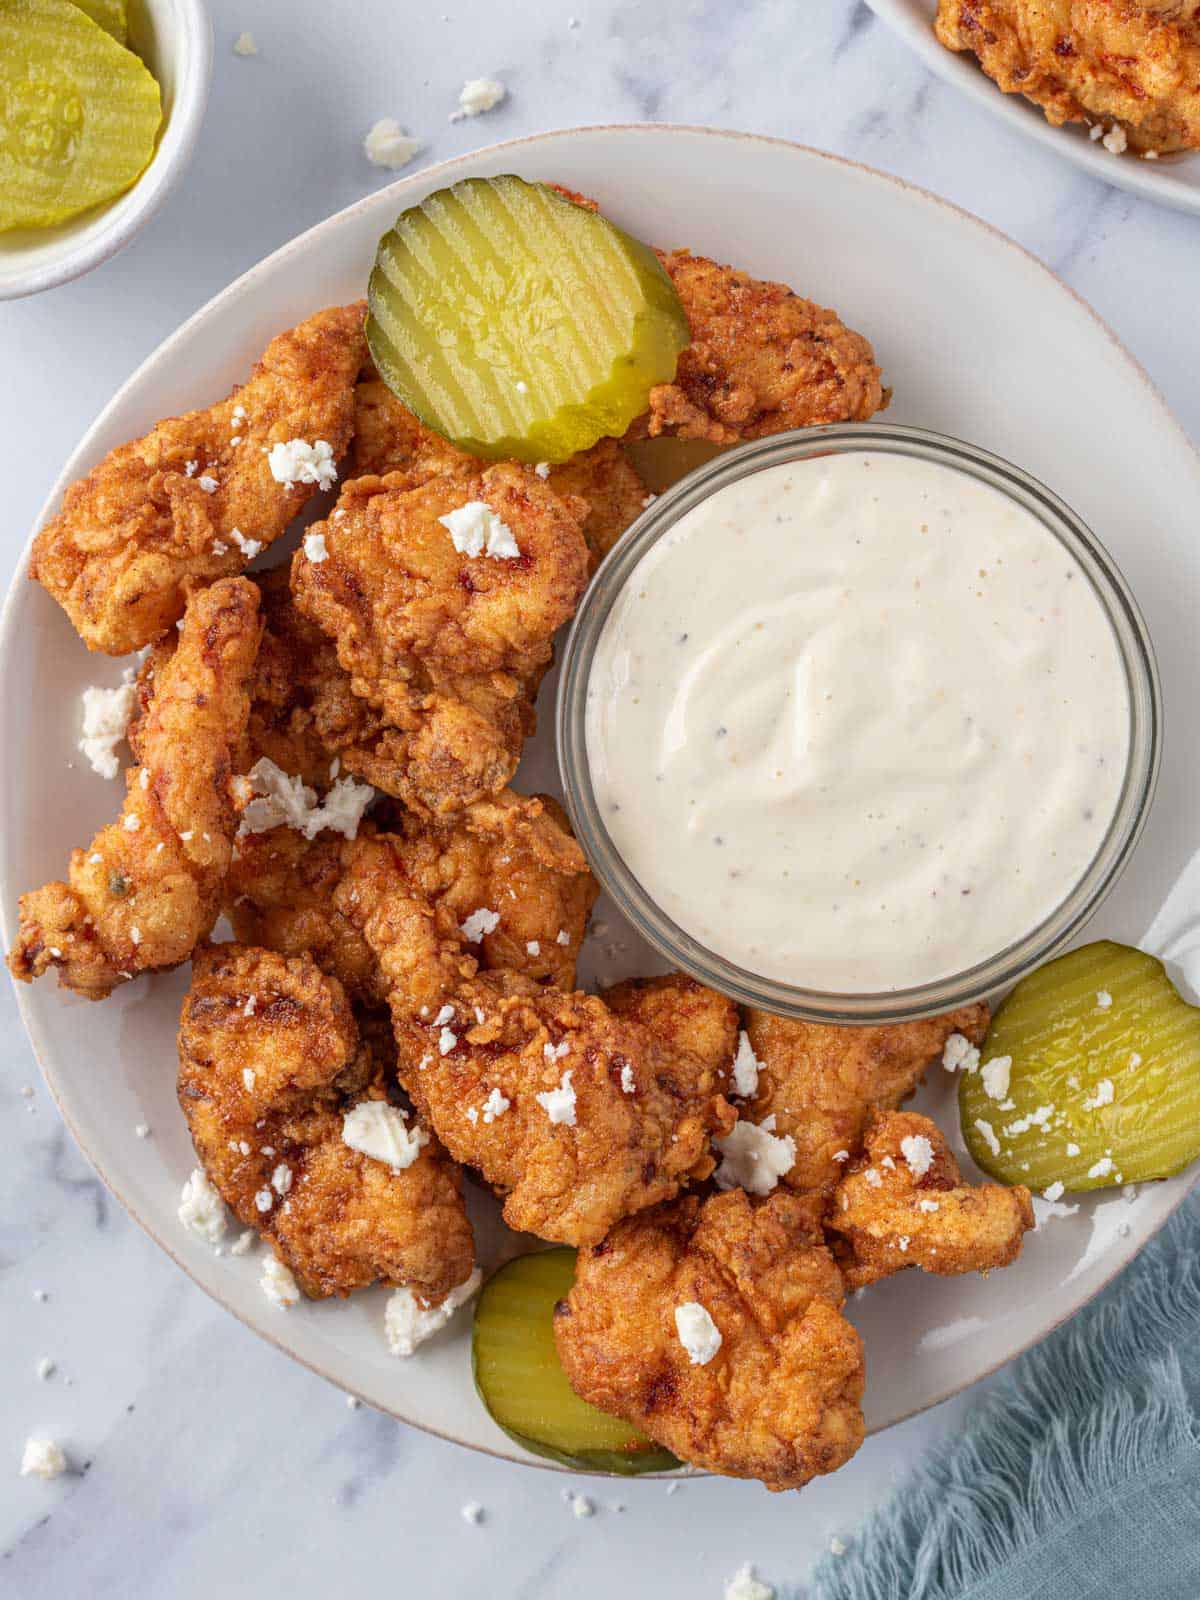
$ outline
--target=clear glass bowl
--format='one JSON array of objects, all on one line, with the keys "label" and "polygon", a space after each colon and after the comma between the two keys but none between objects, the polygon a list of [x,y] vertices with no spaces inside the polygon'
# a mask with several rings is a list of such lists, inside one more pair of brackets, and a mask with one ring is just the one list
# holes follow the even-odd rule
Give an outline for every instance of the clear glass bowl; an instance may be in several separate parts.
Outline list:
[{"label": "clear glass bowl", "polygon": [[[1128,861],[1144,825],[1157,781],[1161,742],[1161,695],[1153,648],[1142,616],[1122,575],[1091,530],[1056,495],[1021,469],[968,443],[904,425],[873,423],[810,428],[756,441],[722,454],[659,497],[612,551],[599,570],[576,615],[563,656],[556,711],[559,768],[574,829],[598,879],[631,924],[672,963],[734,999],[785,1016],[836,1024],[874,1024],[932,1015],[1007,988],[1072,940],[1102,903]],[[615,599],[647,551],[691,509],[723,487],[767,467],[828,454],[866,451],[900,454],[962,471],[1004,494],[1034,515],[1065,547],[1087,575],[1111,623],[1127,679],[1130,713],[1130,743],[1124,782],[1110,828],[1084,874],[1059,907],[1021,938],[970,969],[910,988],[871,993],[836,993],[795,986],[748,971],[702,944],[663,911],[647,893],[614,846],[598,808],[589,769],[585,722],[587,690],[594,654]]]}]

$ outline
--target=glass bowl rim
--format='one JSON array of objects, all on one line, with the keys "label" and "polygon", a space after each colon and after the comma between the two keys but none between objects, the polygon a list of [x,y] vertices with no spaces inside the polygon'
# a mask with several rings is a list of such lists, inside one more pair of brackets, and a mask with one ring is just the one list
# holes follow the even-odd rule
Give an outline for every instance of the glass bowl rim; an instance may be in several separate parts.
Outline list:
[{"label": "glass bowl rim", "polygon": [[[736,446],[695,469],[653,501],[605,557],[578,608],[563,650],[555,709],[557,762],[572,826],[600,884],[633,927],[670,963],[738,1002],[787,1017],[836,1025],[873,1025],[937,1015],[1007,989],[1074,939],[1102,904],[1127,865],[1149,815],[1162,755],[1162,694],[1153,646],[1143,615],[1121,571],[1090,527],[1056,494],[1024,469],[965,440],[909,425],[875,422],[827,425],[795,430]],[[812,989],[753,973],[702,944],[664,912],[633,875],[605,828],[592,786],[586,749],[586,695],[594,654],[615,600],[647,551],[692,508],[728,484],[775,465],[830,453],[848,454],[878,451],[934,462],[963,472],[1000,491],[1033,513],[1083,568],[1112,626],[1127,680],[1130,722],[1128,756],[1122,788],[1110,825],[1089,865],[1068,894],[1044,920],[1010,945],[960,972],[901,989],[858,993]]]}]

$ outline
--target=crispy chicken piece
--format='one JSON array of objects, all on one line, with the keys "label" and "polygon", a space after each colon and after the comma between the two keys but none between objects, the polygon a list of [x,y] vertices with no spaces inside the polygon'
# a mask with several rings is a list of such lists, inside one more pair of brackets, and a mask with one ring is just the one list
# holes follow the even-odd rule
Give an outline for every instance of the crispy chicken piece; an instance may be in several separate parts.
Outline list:
[{"label": "crispy chicken piece", "polygon": [[[395,471],[444,472],[479,470],[481,462],[420,423],[377,377],[361,381],[356,391],[356,427],[354,453],[355,473],[381,475]],[[550,467],[544,478],[559,496],[577,495],[588,504],[581,530],[597,565],[646,506],[649,489],[616,440],[605,439],[561,465]]]},{"label": "crispy chicken piece", "polygon": [[988,76],[1006,93],[1019,93],[1041,108],[1051,124],[1119,122],[1129,146],[1138,151],[1170,152],[1200,147],[1200,9],[1188,0],[1000,0],[940,0],[934,31],[947,50],[973,53]]},{"label": "crispy chicken piece", "polygon": [[843,1174],[845,1157],[859,1154],[864,1130],[873,1111],[895,1109],[916,1087],[930,1065],[940,1057],[948,1038],[956,1032],[981,1045],[991,1017],[987,1005],[979,1003],[939,1017],[878,1027],[839,1027],[789,1020],[756,1009],[746,1011],[746,1032],[760,1068],[757,1089],[746,1115],[757,1123],[774,1114],[777,1134],[794,1139],[797,1160],[784,1181],[798,1190],[829,1189]]},{"label": "crispy chicken piece", "polygon": [[366,823],[354,842],[322,834],[312,841],[284,827],[241,839],[228,884],[229,915],[239,939],[294,955],[310,950],[322,968],[336,975],[354,997],[378,1004],[386,999],[375,958],[355,921],[338,907],[352,908],[359,873],[375,875],[390,887],[418,895],[433,908],[444,937],[458,938],[461,926],[482,910],[500,917],[494,928],[488,915],[478,919],[471,948],[485,969],[504,968],[561,988],[573,988],[576,961],[598,888],[559,805],[547,797],[526,798],[505,790],[492,801],[476,803],[452,822],[431,822],[403,814],[394,833],[382,834]]},{"label": "crispy chicken piece", "polygon": [[[840,1313],[846,1295],[840,1274],[824,1242],[814,1199],[781,1192],[757,1207],[737,1189],[702,1201],[693,1195],[622,1222],[600,1243],[579,1254],[573,1291],[556,1309],[555,1335],[562,1365],[573,1388],[586,1400],[631,1422],[689,1463],[726,1476],[761,1479],[772,1491],[801,1487],[816,1475],[835,1471],[853,1455],[865,1437],[861,1401],[865,1382],[861,1338]],[[706,1362],[693,1362],[676,1326],[677,1308],[694,1306],[708,1313],[720,1336],[719,1348]]]},{"label": "crispy chicken piece", "polygon": [[118,447],[66,493],[61,511],[35,538],[30,572],[64,608],[90,649],[118,655],[140,648],[168,629],[183,614],[187,581],[214,579],[241,570],[256,551],[273,543],[315,492],[316,482],[294,482],[289,488],[273,477],[267,460],[270,446],[298,439],[329,444],[335,461],[347,448],[353,425],[353,385],[365,354],[362,304],[326,310],[273,339],[247,383],[210,408],[160,422],[145,437]]},{"label": "crispy chicken piece", "polygon": [[[413,809],[445,814],[501,789],[511,777],[533,723],[532,700],[552,655],[552,635],[571,615],[587,580],[588,557],[580,526],[586,509],[579,499],[560,499],[533,471],[504,463],[482,471],[362,477],[347,484],[332,518],[317,527],[326,553],[316,561],[297,551],[292,579],[297,608],[333,638],[354,692],[381,710],[396,733],[387,755],[394,764],[398,797]],[[511,558],[461,553],[441,519],[475,501],[487,504],[511,533],[519,553]],[[372,782],[369,766],[357,767]]]},{"label": "crispy chicken piece", "polygon": [[142,972],[178,966],[211,930],[217,916],[237,820],[230,792],[235,757],[246,730],[251,680],[260,632],[258,590],[248,579],[224,579],[190,596],[175,655],[162,673],[139,739],[139,764],[127,772],[127,794],[120,820],[99,831],[88,850],[73,851],[67,883],[53,882],[21,897],[18,939],[7,960],[13,976],[26,982],[57,965],[61,984],[91,999],[101,999],[120,983]]},{"label": "crispy chicken piece", "polygon": [[834,1193],[826,1226],[840,1237],[834,1247],[849,1288],[860,1288],[912,1265],[943,1276],[1007,1266],[1019,1255],[1024,1233],[1035,1226],[1028,1188],[964,1184],[956,1161],[935,1123],[914,1112],[888,1111],[874,1114],[867,1128],[864,1151],[850,1166]]},{"label": "crispy chicken piece", "polygon": [[261,1232],[310,1298],[345,1295],[379,1281],[411,1287],[425,1302],[437,1302],[471,1274],[475,1251],[456,1170],[427,1129],[410,1121],[394,1148],[410,1164],[398,1167],[349,1147],[343,1137],[345,1115],[365,1102],[389,1102],[387,1086],[368,1047],[364,1049],[343,989],[307,956],[288,957],[229,943],[200,950],[181,1019],[179,1097],[199,1157],[212,1183],[243,1225]]},{"label": "crispy chicken piece", "polygon": [[871,346],[864,337],[846,327],[833,312],[802,298],[784,285],[760,280],[682,249],[659,255],[680,296],[691,326],[692,342],[680,356],[674,381],[651,390],[649,412],[631,432],[652,437],[667,433],[722,445],[815,424],[867,420],[886,405],[888,397]]}]

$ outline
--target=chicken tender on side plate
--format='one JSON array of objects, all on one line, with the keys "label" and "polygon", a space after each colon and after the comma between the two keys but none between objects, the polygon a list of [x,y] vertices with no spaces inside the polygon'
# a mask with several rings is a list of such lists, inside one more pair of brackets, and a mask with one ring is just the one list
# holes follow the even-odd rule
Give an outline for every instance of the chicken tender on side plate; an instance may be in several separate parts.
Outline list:
[{"label": "chicken tender on side plate", "polygon": [[948,1038],[958,1032],[976,1046],[982,1043],[991,1017],[987,1005],[979,1003],[939,1017],[877,1027],[842,1027],[795,1021],[750,1008],[746,1013],[746,1032],[759,1065],[758,1087],[745,1114],[757,1124],[773,1114],[777,1134],[793,1138],[797,1158],[785,1181],[798,1190],[828,1189],[844,1174],[846,1158],[857,1155],[872,1111],[895,1109],[915,1089],[931,1064],[940,1058]]},{"label": "chicken tender on side plate", "polygon": [[247,724],[252,678],[260,631],[258,591],[247,579],[225,579],[190,596],[176,650],[160,676],[137,740],[139,764],[127,772],[127,795],[120,818],[97,834],[88,850],[73,851],[68,883],[52,882],[21,897],[18,939],[7,960],[13,975],[26,982],[57,965],[61,984],[91,999],[102,999],[118,984],[142,972],[176,966],[208,935],[217,917],[237,820],[230,785]]},{"label": "chicken tender on side plate", "polygon": [[[561,499],[531,470],[504,463],[481,471],[363,477],[348,483],[332,516],[309,536],[295,560],[292,579],[297,608],[332,637],[354,693],[378,707],[398,734],[391,750],[400,796],[412,809],[449,812],[502,788],[515,771],[524,739],[533,730],[532,700],[552,655],[552,635],[572,614],[588,577],[588,552],[580,530],[586,508],[580,499]],[[500,521],[490,523],[490,555],[481,545],[488,512]]]},{"label": "chicken tender on side plate", "polygon": [[[243,1225],[261,1232],[310,1298],[345,1295],[379,1281],[412,1288],[426,1303],[439,1301],[474,1270],[474,1245],[456,1170],[427,1128],[392,1102],[369,1047],[364,1049],[344,990],[306,955],[292,958],[229,943],[200,950],[181,1019],[179,1097],[197,1152],[210,1180]],[[352,1146],[365,1142],[388,1152],[388,1159],[375,1158]]]},{"label": "chicken tender on side plate", "polygon": [[1200,10],[1189,0],[992,0],[940,0],[934,31],[948,50],[975,54],[984,72],[1006,93],[1019,93],[1041,108],[1053,126],[1076,121],[1090,124],[1119,123],[1117,146],[1108,137],[1108,148],[1164,153],[1200,148]]},{"label": "chicken tender on side plate", "polygon": [[631,431],[653,437],[666,433],[725,445],[813,424],[867,420],[888,403],[879,368],[868,340],[845,326],[835,313],[802,298],[782,284],[753,279],[744,273],[681,249],[659,255],[681,298],[691,328],[692,342],[681,354],[674,381],[651,390],[649,414]]},{"label": "chicken tender on side plate", "polygon": [[967,1185],[939,1129],[927,1118],[912,1112],[890,1111],[874,1115],[866,1131],[864,1152],[851,1165],[833,1195],[827,1226],[839,1238],[834,1247],[848,1286],[856,1289],[911,1266],[944,1276],[1007,1266],[1019,1255],[1024,1234],[1035,1226],[1030,1195],[1025,1186]]},{"label": "chicken tender on side plate", "polygon": [[[781,1192],[757,1207],[739,1189],[704,1201],[692,1195],[619,1223],[603,1241],[579,1253],[574,1288],[557,1309],[555,1332],[560,1359],[571,1385],[586,1400],[629,1421],[686,1461],[720,1475],[760,1479],[772,1490],[796,1488],[843,1465],[862,1444],[864,1371],[861,1338],[840,1313],[846,1295],[840,1273],[824,1243],[814,1199]],[[692,1354],[684,1344],[677,1314],[701,1323],[702,1340]]]},{"label": "chicken tender on side plate", "polygon": [[[354,417],[354,382],[365,357],[362,303],[323,311],[273,340],[247,383],[210,408],[160,422],[145,437],[118,447],[65,494],[62,510],[35,538],[30,572],[64,608],[90,649],[120,655],[149,644],[182,616],[188,580],[210,580],[239,571],[286,529],[323,480],[327,487],[350,440]],[[321,464],[296,468],[300,475],[290,483],[279,482],[271,471],[269,450],[296,440],[325,447]]]}]

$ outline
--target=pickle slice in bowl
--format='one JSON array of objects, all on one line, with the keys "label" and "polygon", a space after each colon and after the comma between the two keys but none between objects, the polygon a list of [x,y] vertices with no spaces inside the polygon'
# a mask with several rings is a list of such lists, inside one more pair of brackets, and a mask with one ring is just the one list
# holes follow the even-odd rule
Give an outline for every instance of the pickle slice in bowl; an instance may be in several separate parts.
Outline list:
[{"label": "pickle slice in bowl", "polygon": [[143,63],[70,0],[0,0],[0,230],[51,225],[121,193],[137,179],[152,157],[161,120],[160,88]]},{"label": "pickle slice in bowl", "polygon": [[1200,1010],[1181,998],[1159,960],[1135,949],[1103,940],[1061,956],[1022,980],[995,1013],[976,1068],[959,1079],[959,1105],[963,1135],[974,1159],[990,1176],[1046,1193],[1077,1192],[1171,1176],[1200,1155]]},{"label": "pickle slice in bowl", "polygon": [[426,424],[472,454],[497,459],[561,463],[607,436],[621,436],[647,408],[650,389],[673,378],[679,353],[691,339],[687,319],[673,284],[652,250],[600,216],[547,187],[510,176],[469,179],[436,192],[405,212],[380,242],[369,286],[368,344],[381,377],[397,397]]},{"label": "pickle slice in bowl", "polygon": [[676,1458],[645,1437],[624,1420],[606,1414],[578,1397],[569,1385],[558,1359],[554,1336],[554,1307],[569,1293],[574,1281],[575,1251],[557,1248],[516,1258],[497,1271],[485,1285],[476,1308],[473,1336],[473,1365],[476,1387],[491,1416],[510,1437],[534,1453],[579,1470],[627,1475],[678,1467]]}]

